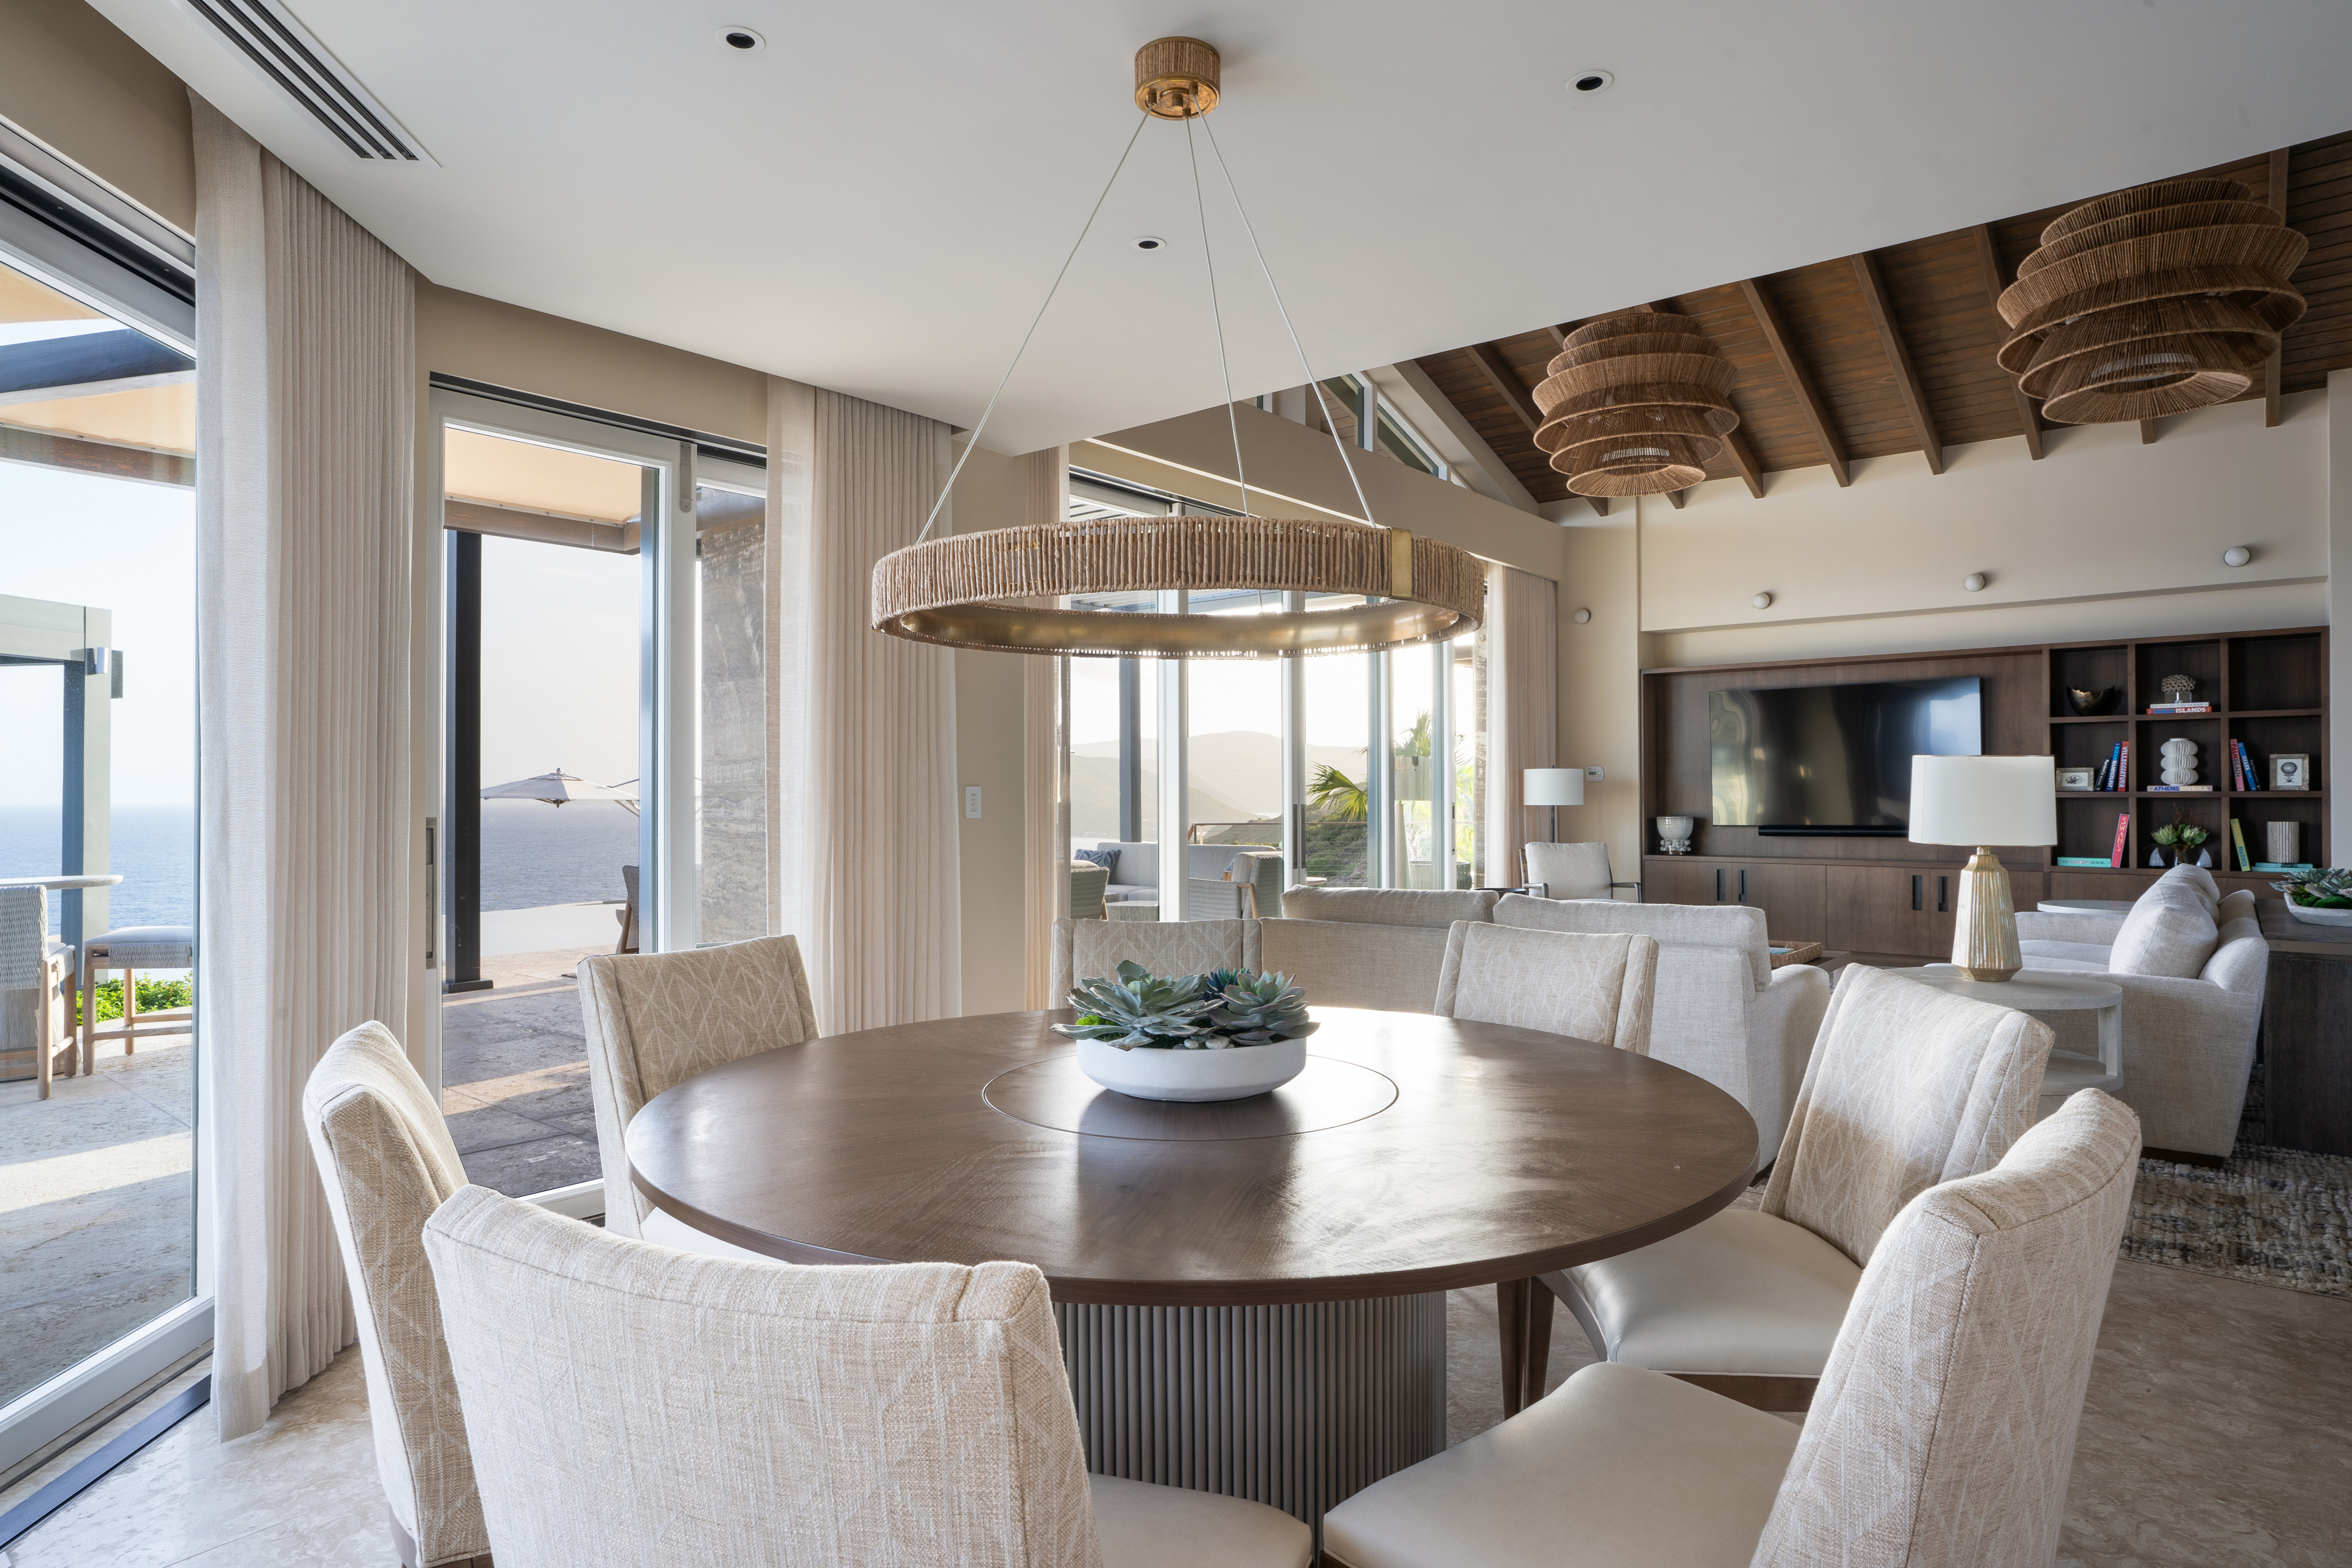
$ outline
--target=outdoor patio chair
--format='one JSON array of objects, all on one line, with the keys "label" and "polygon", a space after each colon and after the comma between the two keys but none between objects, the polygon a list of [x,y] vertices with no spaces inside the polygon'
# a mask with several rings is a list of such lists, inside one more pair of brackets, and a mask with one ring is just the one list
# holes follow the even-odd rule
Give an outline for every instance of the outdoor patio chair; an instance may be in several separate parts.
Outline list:
[{"label": "outdoor patio chair", "polygon": [[[152,925],[120,928],[83,943],[78,988],[82,1002],[79,1031],[81,1072],[93,1072],[96,1046],[102,1040],[121,1040],[126,1056],[134,1051],[136,1039],[190,1033],[193,1008],[160,1010],[147,1014],[143,1023],[136,1002],[136,972],[142,969],[190,969],[194,964],[194,928],[188,925]],[[124,1009],[119,1025],[101,1029],[97,1022],[94,989],[99,973],[110,970],[121,973]]]},{"label": "outdoor patio chair", "polygon": [[26,1026],[8,1049],[13,1052],[29,1046],[35,1057],[39,1099],[48,1099],[61,1036],[67,1040],[65,1052],[68,1074],[74,1070],[70,1036],[61,1025],[59,998],[69,991],[72,947],[47,934],[46,889],[38,886],[0,888],[0,1023],[8,1025],[4,1033],[18,1036],[17,1019]]},{"label": "outdoor patio chair", "polygon": [[634,954],[639,952],[639,866],[625,865],[621,868],[625,892],[625,902],[623,909],[614,913],[622,932],[614,954]]}]

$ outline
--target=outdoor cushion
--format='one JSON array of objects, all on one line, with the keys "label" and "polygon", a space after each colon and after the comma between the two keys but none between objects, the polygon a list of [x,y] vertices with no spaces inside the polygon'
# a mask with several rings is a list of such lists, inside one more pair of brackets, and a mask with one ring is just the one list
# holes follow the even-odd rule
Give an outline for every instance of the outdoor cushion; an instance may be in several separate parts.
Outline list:
[{"label": "outdoor cushion", "polygon": [[2219,942],[2213,909],[2195,884],[2168,877],[2152,886],[2137,900],[2118,933],[2108,959],[2108,967],[2115,973],[2186,978],[2199,977]]},{"label": "outdoor cushion", "polygon": [[1099,841],[1095,847],[1098,850],[1115,852],[1120,863],[1114,869],[1114,878],[1119,885],[1156,889],[1160,880],[1159,844],[1150,841]]},{"label": "outdoor cushion", "polygon": [[193,965],[194,926],[185,925],[149,925],[115,929],[91,940],[85,945],[88,949],[104,948],[108,962],[116,968],[182,968]]}]

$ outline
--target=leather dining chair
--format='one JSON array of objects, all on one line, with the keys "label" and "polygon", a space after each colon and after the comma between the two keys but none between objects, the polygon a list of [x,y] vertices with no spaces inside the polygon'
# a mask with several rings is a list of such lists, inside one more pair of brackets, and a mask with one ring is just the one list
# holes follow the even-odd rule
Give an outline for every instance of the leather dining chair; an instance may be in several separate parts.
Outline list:
[{"label": "leather dining chair", "polygon": [[1146,1568],[1211,1563],[1231,1568],[1307,1568],[1314,1544],[1306,1524],[1266,1505],[1208,1492],[1088,1475],[1044,1274],[1014,1261],[778,1268],[652,1248],[478,1187],[466,1187],[432,1217],[425,1238],[499,1568],[642,1568],[989,1563],[1012,1568]]},{"label": "leather dining chair", "polygon": [[466,1183],[460,1158],[432,1095],[389,1030],[371,1021],[338,1039],[311,1071],[302,1096],[302,1116],[326,1194],[356,1317],[378,1467],[387,1500],[394,1545],[403,1568],[488,1568],[488,1543],[422,1230],[428,1216]]},{"label": "leather dining chair", "polygon": [[591,956],[577,967],[605,1203],[604,1226],[617,1234],[719,1256],[775,1261],[702,1233],[656,1208],[634,1186],[629,1175],[625,1130],[644,1105],[667,1089],[702,1071],[774,1048],[804,1043],[818,1033],[809,986],[795,936],[782,936],[674,953]]},{"label": "leather dining chair", "polygon": [[1664,1564],[1765,1568],[2022,1568],[2053,1562],[2094,1350],[2130,1203],[2141,1145],[2137,1119],[2116,1100],[2089,1089],[2021,1137],[1993,1170],[1926,1188],[1893,1218],[1863,1276],[1822,1373],[1819,1399],[1801,1427],[1655,1372],[1608,1362],[1586,1366],[1520,1416],[1355,1494],[1324,1517],[1325,1563],[1332,1568],[1435,1568],[1474,1562],[1503,1568],[1657,1568]]},{"label": "leather dining chair", "polygon": [[1648,1051],[1659,944],[1643,935],[1570,933],[1457,920],[1451,928],[1433,1009],[1438,1016],[1496,1023],[1559,1034],[1641,1054]]},{"label": "leather dining chair", "polygon": [[[1722,1210],[1687,1230],[1645,1248],[1539,1278],[1569,1307],[1602,1358],[1666,1372],[1769,1411],[1806,1409],[1865,1268],[1895,1216],[1924,1189],[1990,1169],[2033,1122],[2053,1034],[2048,1026],[2012,1009],[1943,994],[1893,972],[1849,965],[1834,990],[1759,1207]],[[1539,1336],[1530,1361],[1549,1352]]]}]

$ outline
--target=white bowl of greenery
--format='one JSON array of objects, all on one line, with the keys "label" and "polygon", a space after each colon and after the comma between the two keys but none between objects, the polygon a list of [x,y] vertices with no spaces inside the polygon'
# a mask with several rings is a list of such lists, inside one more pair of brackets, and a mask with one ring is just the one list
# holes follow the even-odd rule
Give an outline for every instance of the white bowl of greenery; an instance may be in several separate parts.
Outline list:
[{"label": "white bowl of greenery", "polygon": [[2334,925],[2352,925],[2352,870],[2325,869],[2294,873],[2288,880],[2273,883],[2272,886],[2283,893],[2289,915],[2309,924]]},{"label": "white bowl of greenery", "polygon": [[1320,1026],[1307,1018],[1303,990],[1286,976],[1223,968],[1206,975],[1154,977],[1140,965],[1122,961],[1115,977],[1082,980],[1069,996],[1079,1015],[1073,1023],[1053,1025],[1055,1031],[1077,1041],[1079,1070],[1105,1089],[1143,1099],[1187,1102],[1232,1101],[1270,1092],[1295,1078],[1306,1065],[1305,1038]]}]

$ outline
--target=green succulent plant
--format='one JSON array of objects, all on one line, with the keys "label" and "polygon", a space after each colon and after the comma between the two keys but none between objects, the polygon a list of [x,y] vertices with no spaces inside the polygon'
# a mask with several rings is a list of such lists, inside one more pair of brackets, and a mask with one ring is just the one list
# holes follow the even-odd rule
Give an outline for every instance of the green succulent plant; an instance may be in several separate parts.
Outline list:
[{"label": "green succulent plant", "polygon": [[1287,976],[1279,973],[1255,977],[1246,970],[1220,970],[1203,978],[1215,1005],[1207,1018],[1214,1029],[1236,1046],[1260,1045],[1309,1035],[1320,1026],[1307,1018],[1304,990]]},{"label": "green succulent plant", "polygon": [[1138,1048],[1201,1048],[1213,1030],[1204,1017],[1217,1003],[1206,991],[1206,977],[1199,975],[1160,977],[1130,960],[1118,964],[1115,978],[1097,977],[1079,981],[1067,999],[1081,1014],[1074,1023],[1053,1025],[1055,1031],[1073,1039],[1099,1040],[1126,1050]]},{"label": "green succulent plant", "polygon": [[2271,885],[2305,907],[2352,908],[2352,870],[2332,868],[2295,873]]}]

